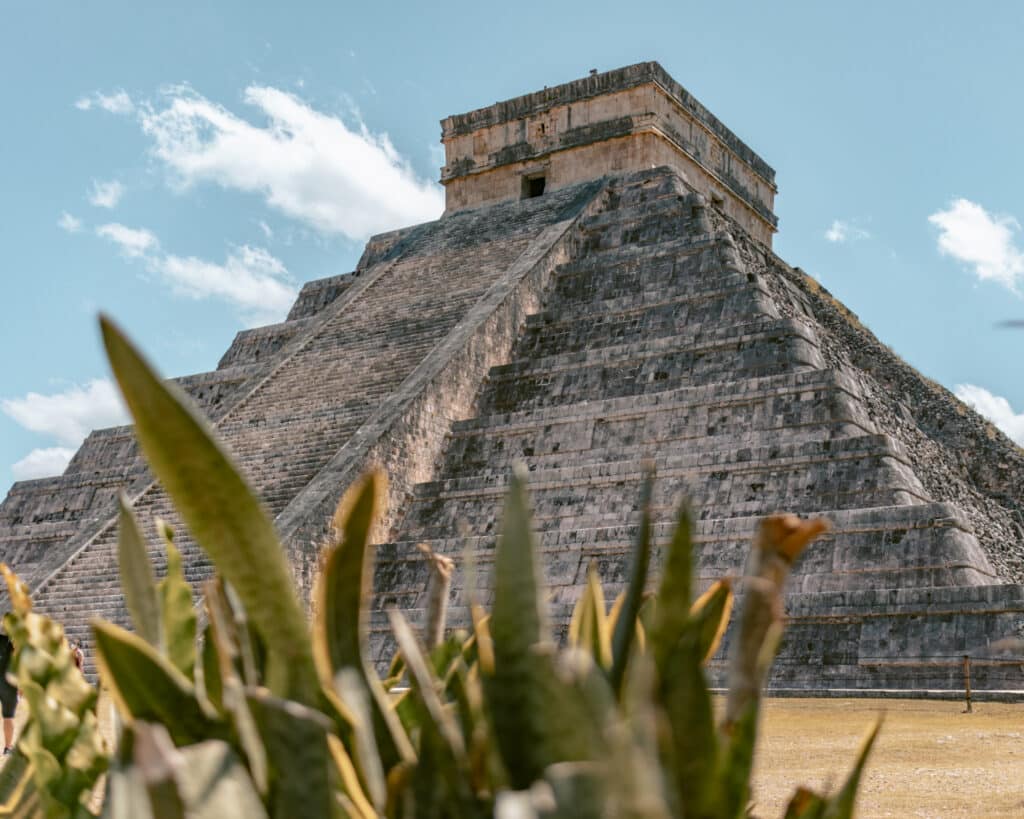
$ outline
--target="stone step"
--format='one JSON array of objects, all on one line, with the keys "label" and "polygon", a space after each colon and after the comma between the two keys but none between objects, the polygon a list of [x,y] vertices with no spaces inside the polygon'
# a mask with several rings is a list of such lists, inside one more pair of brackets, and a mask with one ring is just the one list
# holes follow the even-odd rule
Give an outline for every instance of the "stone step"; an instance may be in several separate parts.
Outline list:
[{"label": "stone step", "polygon": [[639,398],[631,396],[590,401],[576,405],[563,405],[512,412],[484,414],[452,423],[452,436],[473,435],[485,431],[498,431],[504,429],[531,429],[541,426],[571,423],[581,420],[625,416],[634,407],[659,409],[738,404],[748,401],[765,400],[776,394],[783,397],[795,392],[810,394],[834,388],[849,395],[858,404],[863,400],[856,382],[843,373],[833,369],[815,369],[741,379],[733,379],[664,391]]},{"label": "stone step", "polygon": [[721,448],[726,440],[755,442],[766,435],[777,444],[813,439],[826,440],[875,432],[863,403],[850,382],[827,371],[807,371],[768,378],[715,384],[578,405],[565,405],[521,413],[492,415],[455,423],[446,450],[445,471],[458,474],[503,470],[520,460],[537,467],[557,466],[577,458],[614,459],[617,452],[629,457],[646,457],[666,448],[684,448],[691,452]]},{"label": "stone step", "polygon": [[576,317],[567,311],[559,311],[560,320],[530,325],[516,349],[516,358],[542,358],[613,345],[632,343],[679,335],[696,326],[726,326],[750,322],[759,318],[778,320],[778,314],[771,300],[761,291],[748,285],[728,291],[719,291],[702,299],[671,299],[669,294],[659,303],[606,313],[591,312]]},{"label": "stone step", "polygon": [[656,281],[650,276],[632,273],[622,294],[606,297],[589,288],[576,297],[555,292],[547,301],[544,309],[527,317],[526,328],[552,327],[562,322],[572,324],[583,318],[635,312],[670,303],[699,303],[725,298],[737,292],[755,290],[769,296],[764,284],[759,278],[728,271],[716,271],[706,278],[669,274]]},{"label": "stone step", "polygon": [[684,239],[645,248],[642,254],[634,248],[621,248],[560,266],[556,272],[549,303],[569,306],[590,304],[595,302],[636,299],[645,291],[661,292],[672,291],[684,295],[745,283],[759,285],[758,277],[726,265],[718,244]]},{"label": "stone step", "polygon": [[[859,589],[978,585],[992,582],[992,571],[967,525],[953,505],[931,503],[918,505],[825,511],[822,515],[833,527],[801,557],[788,584],[789,593],[815,593]],[[639,531],[638,522],[615,525],[541,532],[537,537],[537,550],[554,602],[574,603],[584,585],[589,563],[595,560],[607,592],[616,594],[624,587]],[[720,577],[742,575],[760,516],[697,520],[694,525],[695,579],[701,590]],[[397,605],[414,607],[426,605],[427,568],[413,540],[382,544],[376,548],[378,606]],[[465,602],[467,551],[473,554],[475,587],[484,597],[491,589],[495,534],[458,536],[426,541],[433,550],[457,561],[452,584],[452,603]],[[652,579],[659,575],[664,548],[675,529],[675,513],[654,523],[651,537],[658,546],[649,572]]]},{"label": "stone step", "polygon": [[624,245],[645,246],[692,234],[698,230],[698,223],[694,216],[692,202],[684,195],[666,195],[609,209],[585,219],[580,229],[583,234],[583,250],[588,253],[596,253],[608,248],[616,248]]},{"label": "stone step", "polygon": [[[83,588],[88,588],[90,599],[92,594],[106,588],[120,588],[120,581],[115,552],[109,556],[113,563],[96,560],[94,556],[90,556],[90,561],[77,561],[70,566],[67,573],[54,579],[47,587],[47,591],[74,591],[75,584],[89,584],[77,587],[80,593]],[[185,551],[190,559],[183,566],[186,579],[190,582],[203,580],[209,573],[213,564],[206,555],[190,541]],[[152,554],[151,559],[154,566],[155,575],[158,580],[165,575],[165,565],[162,554]]]},{"label": "stone step", "polygon": [[491,370],[486,391],[480,400],[480,414],[518,411],[556,405],[656,392],[725,380],[729,378],[742,379],[824,367],[815,334],[801,322],[787,319],[762,321],[703,333],[692,333],[535,359],[522,359]]},{"label": "stone step", "polygon": [[[899,448],[882,435],[841,440],[690,454],[682,453],[659,457],[654,506],[670,514],[680,493],[685,493],[699,510],[728,510],[734,516],[766,514],[781,509],[809,514],[823,507],[841,509],[921,503],[929,500]],[[529,481],[537,529],[589,527],[620,523],[637,513],[643,461],[618,461],[534,472]],[[440,481],[418,486],[403,529],[403,538],[433,540],[456,531],[481,534],[495,533],[508,476],[504,473]]]},{"label": "stone step", "polygon": [[[712,470],[727,467],[736,467],[742,470],[830,460],[836,462],[865,456],[880,455],[909,466],[909,460],[902,446],[888,435],[874,434],[829,441],[813,440],[790,444],[758,442],[745,445],[730,439],[728,447],[658,453],[652,460],[659,474],[695,469]],[[602,456],[592,459],[583,456],[567,467],[539,468],[530,470],[529,485],[534,488],[591,482],[597,480],[630,480],[642,477],[645,460],[626,457],[610,460]],[[507,490],[511,477],[506,469],[475,474],[452,476],[415,485],[416,499],[450,496],[483,490],[501,493]]]},{"label": "stone step", "polygon": [[549,373],[589,366],[599,363],[613,363],[617,361],[627,361],[671,351],[681,351],[698,353],[724,346],[739,348],[752,342],[796,335],[817,346],[817,335],[809,325],[796,319],[779,319],[768,317],[753,317],[746,321],[723,327],[693,329],[667,337],[623,344],[611,344],[592,349],[540,357],[518,357],[506,364],[492,367],[489,374],[489,386],[502,379],[538,373]]}]

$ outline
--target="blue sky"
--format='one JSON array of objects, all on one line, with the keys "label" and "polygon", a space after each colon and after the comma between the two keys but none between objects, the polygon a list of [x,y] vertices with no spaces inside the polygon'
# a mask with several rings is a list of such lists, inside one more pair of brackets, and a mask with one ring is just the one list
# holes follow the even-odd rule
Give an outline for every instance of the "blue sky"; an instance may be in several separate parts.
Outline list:
[{"label": "blue sky", "polygon": [[212,369],[239,328],[280,319],[301,282],[352,270],[368,234],[433,217],[440,209],[438,121],[445,116],[606,69],[654,58],[777,170],[780,256],[817,277],[882,339],[923,373],[966,397],[1024,444],[1024,387],[1019,359],[1024,330],[999,327],[998,322],[1024,319],[1024,191],[1024,108],[1018,101],[1024,82],[1024,6],[1011,2],[796,3],[414,3],[38,2],[5,5],[0,22],[0,350],[0,497],[15,478],[56,473],[87,430],[121,418],[94,327],[98,308],[117,316],[169,376]]}]

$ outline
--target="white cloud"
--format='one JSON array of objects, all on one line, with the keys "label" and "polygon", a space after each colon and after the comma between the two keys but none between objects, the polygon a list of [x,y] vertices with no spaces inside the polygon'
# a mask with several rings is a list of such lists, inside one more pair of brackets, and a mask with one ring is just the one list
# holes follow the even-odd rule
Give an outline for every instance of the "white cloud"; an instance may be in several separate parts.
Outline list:
[{"label": "white cloud", "polygon": [[91,430],[127,423],[127,416],[119,395],[109,379],[93,379],[86,384],[73,386],[63,392],[47,395],[31,392],[20,398],[0,400],[0,409],[20,425],[30,431],[50,436],[63,446],[77,446]]},{"label": "white cloud", "polygon": [[828,241],[834,243],[841,243],[865,239],[870,237],[870,233],[862,228],[858,227],[851,221],[837,219],[833,221],[831,225],[825,233],[824,238]]},{"label": "white cloud", "polygon": [[82,221],[67,212],[63,212],[57,223],[59,227],[69,233],[78,233],[82,228]]},{"label": "white cloud", "polygon": [[273,238],[273,231],[269,225],[265,221],[261,220],[258,223],[258,225],[268,240]]},{"label": "white cloud", "polygon": [[90,96],[84,96],[75,101],[75,107],[86,112],[96,107],[115,114],[128,114],[134,110],[134,103],[125,91],[121,90],[107,96],[99,91]]},{"label": "white cloud", "polygon": [[167,255],[150,260],[150,268],[163,276],[175,292],[197,299],[219,298],[237,307],[250,326],[279,321],[286,315],[297,294],[295,288],[286,283],[288,272],[282,262],[263,249],[244,245],[231,250],[224,264],[217,264],[194,257]]},{"label": "white cloud", "polygon": [[59,447],[33,449],[27,456],[14,463],[10,468],[15,481],[19,481],[61,475],[74,454],[74,449]]},{"label": "white cloud", "polygon": [[927,218],[940,229],[938,245],[940,251],[970,266],[979,280],[996,282],[1016,293],[1024,275],[1024,255],[1015,243],[1015,235],[1021,228],[1012,216],[988,213],[981,205],[962,198],[954,200],[947,210],[936,212]]},{"label": "white cloud", "polygon": [[223,300],[237,308],[246,322],[251,325],[275,322],[283,318],[296,297],[297,291],[289,282],[289,274],[284,264],[264,249],[245,245],[231,249],[223,265],[192,256],[186,257],[160,252],[160,242],[152,232],[143,228],[131,228],[115,222],[97,228],[97,234],[115,243],[126,258],[143,260],[147,270],[158,275],[175,293],[195,299],[214,298]]},{"label": "white cloud", "polygon": [[134,229],[118,223],[111,223],[100,226],[95,230],[98,235],[111,241],[118,245],[123,255],[129,258],[137,258],[145,256],[149,251],[154,250],[160,245],[156,237],[151,231],[144,229]]},{"label": "white cloud", "polygon": [[270,206],[327,234],[341,234],[353,240],[410,223],[436,219],[443,210],[443,192],[437,184],[418,178],[408,163],[397,153],[386,134],[371,134],[363,123],[351,128],[340,119],[317,111],[295,96],[274,88],[253,85],[246,89],[245,100],[267,118],[266,125],[255,125],[185,87],[170,89],[166,105],[161,111],[149,106],[140,109],[141,129],[154,140],[153,154],[169,166],[177,183],[184,187],[208,181],[223,187],[261,195]]},{"label": "white cloud", "polygon": [[125,192],[125,188],[119,181],[115,180],[107,182],[102,182],[95,180],[93,182],[93,191],[89,196],[89,200],[92,205],[109,209],[114,208],[119,202]]},{"label": "white cloud", "polygon": [[984,388],[970,384],[962,384],[955,387],[956,396],[990,421],[1019,445],[1024,446],[1024,413],[1015,413],[1007,399],[993,394]]}]

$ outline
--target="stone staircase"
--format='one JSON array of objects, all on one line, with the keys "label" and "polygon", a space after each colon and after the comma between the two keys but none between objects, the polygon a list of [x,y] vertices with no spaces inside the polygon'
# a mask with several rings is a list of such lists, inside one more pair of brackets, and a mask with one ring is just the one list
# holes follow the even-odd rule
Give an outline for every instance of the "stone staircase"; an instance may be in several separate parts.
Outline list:
[{"label": "stone staircase", "polygon": [[[547,225],[578,206],[579,190],[569,190],[523,207],[498,207],[421,226],[408,234],[398,257],[383,259],[361,273],[363,288],[351,299],[355,287],[346,281],[333,302],[321,307],[317,320],[302,317],[303,328],[242,334],[222,363],[231,368],[250,365],[260,356],[273,362],[268,375],[215,420],[218,433],[274,518],[279,515],[380,405],[424,359]],[[88,639],[90,618],[99,616],[127,626],[129,620],[118,585],[116,521],[110,517],[95,536],[33,589],[37,608],[63,622],[70,638]],[[150,536],[151,552],[159,576],[164,572],[164,558],[152,525],[156,518],[167,520],[176,531],[188,577],[195,587],[213,571],[209,561],[183,528],[162,488],[150,483],[134,499],[139,518]]]},{"label": "stone staircase", "polygon": [[[418,485],[397,539],[378,546],[373,645],[377,664],[386,665],[394,649],[382,611],[391,605],[417,612],[426,604],[427,573],[415,547],[420,542],[464,565],[471,552],[478,598],[489,603],[494,546],[510,470],[517,460],[528,466],[534,519],[556,627],[563,632],[591,561],[596,561],[610,597],[623,589],[639,518],[638,504],[644,461],[654,461],[658,475],[652,506],[657,541],[666,542],[680,497],[688,496],[697,514],[698,580],[702,587],[725,575],[740,575],[757,519],[776,510],[827,516],[835,527],[796,569],[791,588],[803,595],[802,607],[825,593],[872,589],[976,586],[994,582],[987,558],[954,506],[930,499],[901,443],[876,429],[853,377],[826,362],[813,324],[780,309],[763,279],[741,264],[732,235],[712,230],[698,199],[681,195],[671,178],[643,180],[614,189],[607,209],[583,222],[581,252],[558,270],[542,309],[528,318],[510,363],[492,368],[478,400],[476,417],[454,423],[438,478]],[[464,575],[457,573],[451,594],[453,620],[464,619]]]},{"label": "stone staircase", "polygon": [[[285,322],[239,333],[215,371],[176,379],[206,413],[273,516],[304,589],[330,514],[344,489],[371,463],[389,471],[391,505],[378,552],[370,640],[375,662],[386,665],[393,652],[385,609],[396,604],[417,620],[426,601],[427,571],[416,545],[424,541],[459,565],[452,588],[452,622],[464,617],[466,552],[473,554],[477,595],[488,603],[501,504],[513,463],[526,463],[556,627],[563,632],[592,560],[612,596],[623,587],[638,526],[640,485],[646,461],[659,471],[653,505],[655,539],[665,543],[681,496],[695,508],[698,584],[740,573],[759,517],[777,511],[826,515],[834,528],[798,565],[790,584],[788,638],[775,669],[775,685],[799,690],[954,687],[955,670],[931,662],[1024,631],[1024,587],[997,584],[1015,578],[1017,551],[1003,547],[1010,511],[955,471],[974,455],[951,453],[942,441],[973,441],[984,452],[993,437],[883,348],[833,302],[706,204],[677,174],[662,167],[565,188],[540,197],[468,211],[372,238],[355,273],[307,283]],[[213,570],[148,474],[128,427],[92,433],[63,477],[18,483],[0,507],[0,555],[31,583],[38,608],[62,621],[71,637],[86,637],[91,616],[128,624],[118,582],[114,498],[121,487],[132,495],[160,575],[164,559],[152,526],[157,516],[172,524],[195,589]],[[1024,689],[1024,680],[994,664],[978,670],[978,687]],[[918,427],[911,409],[889,397],[894,385],[928,403],[930,432]]]}]

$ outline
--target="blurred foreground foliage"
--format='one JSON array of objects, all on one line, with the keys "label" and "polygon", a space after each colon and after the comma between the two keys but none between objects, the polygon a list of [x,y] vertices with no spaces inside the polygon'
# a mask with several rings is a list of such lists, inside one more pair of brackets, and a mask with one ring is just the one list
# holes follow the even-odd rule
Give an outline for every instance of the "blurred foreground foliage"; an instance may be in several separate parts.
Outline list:
[{"label": "blurred foreground foliage", "polygon": [[[118,709],[116,748],[109,748],[97,730],[96,692],[74,665],[61,626],[33,611],[25,587],[4,567],[13,609],[3,621],[16,646],[10,674],[24,693],[31,715],[0,777],[0,815],[53,819],[94,816],[89,805],[104,771],[102,815],[111,819],[206,819],[278,817],[609,817],[723,819],[751,815],[750,781],[763,685],[782,633],[782,589],[791,565],[825,525],[785,515],[764,519],[752,546],[723,716],[716,720],[703,666],[715,652],[730,617],[735,589],[724,579],[693,600],[691,516],[684,505],[665,553],[656,595],[645,595],[652,550],[650,502],[653,473],[644,481],[642,520],[627,587],[609,609],[594,567],[572,617],[567,647],[557,648],[549,625],[523,475],[513,475],[496,550],[491,611],[469,599],[472,628],[444,633],[452,561],[423,549],[432,569],[430,608],[422,635],[397,610],[389,613],[398,652],[383,681],[369,661],[367,615],[373,571],[369,536],[386,494],[383,475],[372,471],[346,493],[335,516],[308,622],[272,522],[208,426],[174,385],[165,384],[112,323],[101,320],[104,342],[146,458],[192,535],[211,557],[218,573],[205,584],[198,613],[169,527],[158,523],[169,569],[156,583],[148,547],[128,502],[122,497],[118,548],[122,587],[135,632],[97,619],[92,625],[98,670]],[[797,789],[786,817],[849,817],[875,725],[844,784],[830,796]]]}]

